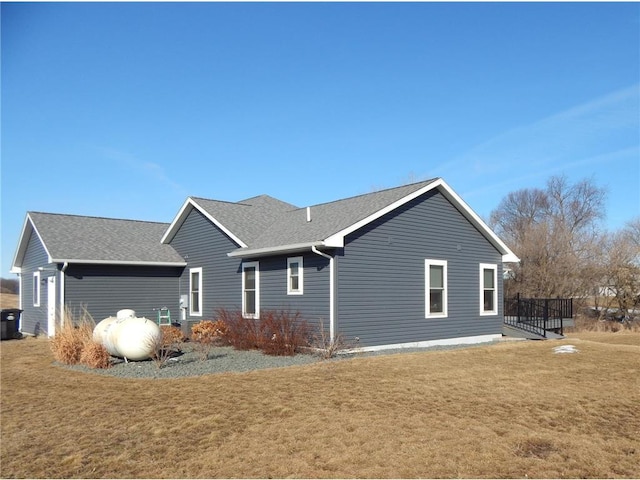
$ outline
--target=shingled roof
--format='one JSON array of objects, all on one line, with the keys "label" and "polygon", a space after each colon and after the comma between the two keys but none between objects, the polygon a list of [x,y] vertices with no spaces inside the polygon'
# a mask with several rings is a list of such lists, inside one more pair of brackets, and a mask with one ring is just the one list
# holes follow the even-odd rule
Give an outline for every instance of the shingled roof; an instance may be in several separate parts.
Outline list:
[{"label": "shingled roof", "polygon": [[163,244],[159,241],[169,224],[163,223],[36,212],[28,212],[13,265],[14,268],[21,268],[29,240],[32,234],[37,234],[47,254],[49,263],[77,263],[184,266],[187,262],[169,245]]},{"label": "shingled roof", "polygon": [[264,255],[308,250],[312,247],[340,247],[344,245],[344,237],[348,234],[419,196],[433,189],[438,189],[503,255],[506,261],[518,261],[511,251],[471,209],[440,177],[425,181],[379,191],[303,208],[299,208],[265,195],[232,203],[193,197],[188,198],[162,239],[164,243],[169,243],[191,211],[196,209],[226,233],[239,246],[237,250],[229,252],[229,256],[246,258]]},{"label": "shingled roof", "polygon": [[189,196],[171,224],[139,221],[33,212],[27,214],[13,268],[19,271],[32,233],[38,235],[47,253],[49,263],[80,263],[185,266],[186,262],[169,244],[192,210],[197,210],[217,226],[239,246],[227,254],[232,257],[250,258],[264,255],[306,251],[312,248],[332,248],[344,246],[344,240],[347,235],[429,191],[436,189],[450,201],[470,223],[474,225],[503,256],[503,260],[509,262],[520,261],[513,253],[469,206],[440,178],[429,180],[302,208],[263,194],[237,202],[228,202]]}]

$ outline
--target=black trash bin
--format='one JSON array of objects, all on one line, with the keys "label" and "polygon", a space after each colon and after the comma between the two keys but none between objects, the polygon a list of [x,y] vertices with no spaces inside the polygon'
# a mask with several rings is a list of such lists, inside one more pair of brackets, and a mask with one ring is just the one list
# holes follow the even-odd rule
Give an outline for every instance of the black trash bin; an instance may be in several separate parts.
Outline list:
[{"label": "black trash bin", "polygon": [[18,329],[20,316],[22,310],[18,309],[2,309],[0,313],[0,322],[1,326],[0,339],[3,340],[7,340],[16,338],[20,337]]}]

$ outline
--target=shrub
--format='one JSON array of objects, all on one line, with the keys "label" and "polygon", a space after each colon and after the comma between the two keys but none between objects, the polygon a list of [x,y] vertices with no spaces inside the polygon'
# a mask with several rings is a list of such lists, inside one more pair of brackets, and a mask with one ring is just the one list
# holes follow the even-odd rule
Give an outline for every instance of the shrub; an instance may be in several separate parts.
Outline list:
[{"label": "shrub", "polygon": [[81,354],[80,361],[83,364],[91,368],[102,369],[111,368],[111,357],[105,347],[102,344],[90,341],[85,344]]},{"label": "shrub", "polygon": [[330,333],[324,326],[324,322],[320,318],[318,328],[314,333],[312,343],[312,347],[318,351],[321,359],[326,360],[330,359],[336,356],[339,351],[358,351],[356,350],[362,346],[359,343],[359,338],[355,337],[353,342],[347,342],[343,334],[339,332],[332,341]]},{"label": "shrub", "polygon": [[186,341],[186,338],[181,329],[177,327],[164,325],[160,327],[162,334],[162,346],[167,347],[174,347],[178,346]]},{"label": "shrub", "polygon": [[227,329],[226,339],[229,344],[238,350],[251,350],[260,348],[259,333],[259,325],[257,321],[253,319],[243,317],[240,311],[231,312],[220,308],[217,312],[218,319],[226,325]]},{"label": "shrub", "polygon": [[80,363],[83,350],[86,344],[92,341],[93,328],[95,324],[92,318],[84,308],[78,319],[69,309],[65,309],[62,319],[61,324],[56,326],[55,336],[51,339],[50,346],[53,354],[56,361],[69,365],[74,365]]},{"label": "shrub", "polygon": [[164,367],[170,359],[181,352],[181,344],[187,339],[179,328],[171,326],[161,326],[162,337],[159,341],[154,337],[150,337],[145,340],[152,351],[151,358],[159,369]]},{"label": "shrub", "polygon": [[228,332],[228,328],[225,322],[222,320],[213,321],[209,320],[205,320],[193,325],[191,329],[191,340],[197,342],[202,342],[207,343],[218,342],[226,336]]},{"label": "shrub", "polygon": [[206,320],[193,325],[191,329],[191,339],[193,347],[198,353],[201,360],[206,360],[213,346],[220,344],[224,341],[228,333],[228,326],[221,320],[214,321]]},{"label": "shrub", "polygon": [[258,349],[269,355],[294,355],[309,344],[310,329],[306,321],[301,320],[299,312],[293,313],[286,310],[274,311],[270,310],[262,311],[260,319],[245,318],[239,311],[230,312],[221,308],[217,313],[219,318],[227,326],[227,333],[225,338],[235,349],[244,350]]},{"label": "shrub", "polygon": [[261,315],[259,331],[260,331],[260,348],[265,354],[281,356],[292,356],[299,352],[301,347],[305,347],[309,345],[310,329],[306,321],[301,321],[299,311],[293,314],[286,310],[280,310],[278,311],[264,311]]}]

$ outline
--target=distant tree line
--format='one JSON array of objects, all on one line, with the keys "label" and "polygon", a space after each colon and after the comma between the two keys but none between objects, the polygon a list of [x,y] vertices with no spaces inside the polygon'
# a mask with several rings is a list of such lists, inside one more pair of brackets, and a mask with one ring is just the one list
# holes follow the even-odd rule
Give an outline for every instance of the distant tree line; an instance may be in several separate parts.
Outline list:
[{"label": "distant tree line", "polygon": [[640,306],[640,217],[632,218],[618,231],[606,231],[600,227],[605,215],[606,190],[587,179],[571,184],[565,176],[551,176],[544,189],[528,188],[509,193],[491,214],[489,224],[522,261],[506,265],[510,270],[505,281],[505,296],[513,296],[517,293],[530,297],[547,298],[560,297],[587,300],[606,309],[616,309],[624,315]]},{"label": "distant tree line", "polygon": [[0,292],[10,294],[18,294],[19,288],[19,284],[17,279],[12,279],[0,278]]}]

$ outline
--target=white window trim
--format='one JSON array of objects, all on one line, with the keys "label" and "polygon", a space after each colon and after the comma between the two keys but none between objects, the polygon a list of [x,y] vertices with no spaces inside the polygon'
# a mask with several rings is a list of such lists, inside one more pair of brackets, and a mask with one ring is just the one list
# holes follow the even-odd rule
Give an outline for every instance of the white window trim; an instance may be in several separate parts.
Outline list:
[{"label": "white window trim", "polygon": [[36,307],[40,307],[41,301],[41,271],[33,272],[33,282],[32,286],[33,290],[32,294],[33,306]]},{"label": "white window trim", "polygon": [[[498,293],[497,274],[498,268],[497,264],[491,264],[481,263],[479,266],[479,301],[480,315],[483,316],[498,315]],[[484,269],[492,269],[494,273],[493,304],[494,308],[490,311],[484,310],[484,292],[485,288],[484,283]]]},{"label": "white window trim", "polygon": [[[201,317],[203,310],[203,292],[202,288],[203,282],[203,267],[199,267],[195,268],[189,268],[189,316]],[[193,286],[192,282],[193,278],[193,273],[198,273],[198,302],[199,310],[194,312],[193,308]]]},{"label": "white window trim", "polygon": [[[242,262],[242,315],[246,318],[250,318],[259,319],[260,313],[260,285],[259,264],[258,260],[253,262]],[[245,270],[249,268],[255,268],[255,314],[246,314],[245,288]]]},{"label": "white window trim", "polygon": [[[445,260],[425,259],[425,318],[446,318],[448,315],[448,272],[447,261]],[[430,313],[430,265],[443,266],[443,312]]]},{"label": "white window trim", "polygon": [[[297,257],[291,257],[287,258],[287,295],[303,295],[304,289],[304,274],[303,259],[302,255]],[[298,263],[298,289],[294,291],[291,287],[291,263]]]}]

